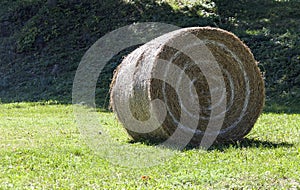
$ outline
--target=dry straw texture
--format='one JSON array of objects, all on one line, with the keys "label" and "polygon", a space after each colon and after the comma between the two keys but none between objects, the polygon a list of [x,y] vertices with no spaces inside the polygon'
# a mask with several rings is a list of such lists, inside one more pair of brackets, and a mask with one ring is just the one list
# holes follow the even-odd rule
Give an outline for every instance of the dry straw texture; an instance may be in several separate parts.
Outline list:
[{"label": "dry straw texture", "polygon": [[[208,27],[195,27],[181,29],[164,35],[147,43],[134,51],[126,57],[116,71],[111,86],[111,106],[130,136],[135,140],[144,140],[156,142],[162,142],[168,139],[179,129],[181,134],[194,132],[189,140],[189,145],[199,145],[205,133],[216,132],[217,136],[212,141],[219,143],[240,139],[250,132],[261,112],[264,104],[264,83],[256,62],[249,48],[245,45],[233,34],[220,29]],[[157,99],[161,100],[165,105],[150,102]],[[167,63],[177,66],[173,70]],[[173,141],[180,141],[179,137]],[[220,125],[219,129],[213,126]]]}]

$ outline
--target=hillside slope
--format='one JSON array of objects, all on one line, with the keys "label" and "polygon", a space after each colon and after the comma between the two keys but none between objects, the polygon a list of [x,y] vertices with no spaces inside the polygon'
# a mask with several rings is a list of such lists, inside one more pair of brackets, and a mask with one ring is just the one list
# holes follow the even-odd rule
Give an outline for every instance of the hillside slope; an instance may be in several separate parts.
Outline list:
[{"label": "hillside slope", "polygon": [[[237,1],[233,4],[228,0],[212,0],[184,1],[167,0],[163,1],[115,0],[86,0],[82,1],[74,0],[59,0],[56,6],[48,6],[45,0],[15,1],[2,0],[0,4],[0,97],[2,102],[55,100],[62,103],[70,103],[73,78],[81,58],[87,49],[103,35],[117,28],[136,22],[143,22],[148,21],[170,23],[181,27],[194,26],[210,26],[219,27],[231,31],[241,38],[252,50],[256,58],[260,63],[261,70],[265,73],[267,92],[267,103],[270,109],[285,110],[293,105],[297,110],[300,100],[300,41],[299,37],[300,31],[300,1],[242,0]],[[113,64],[105,69],[102,74],[97,89],[97,101],[99,106],[107,107],[108,100],[108,88],[114,68],[118,65],[123,55],[130,51],[125,51],[112,59]]]}]

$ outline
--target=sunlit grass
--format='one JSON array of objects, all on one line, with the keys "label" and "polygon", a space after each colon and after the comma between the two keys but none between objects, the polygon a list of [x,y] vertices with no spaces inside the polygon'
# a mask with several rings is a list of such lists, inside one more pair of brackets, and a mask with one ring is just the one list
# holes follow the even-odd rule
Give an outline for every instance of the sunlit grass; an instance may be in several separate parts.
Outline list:
[{"label": "sunlit grass", "polygon": [[[97,189],[199,189],[242,188],[266,189],[273,188],[277,189],[300,188],[299,166],[300,162],[300,145],[299,141],[300,123],[300,114],[263,114],[246,140],[238,143],[215,147],[208,151],[194,149],[178,152],[166,162],[149,168],[139,168],[121,167],[103,158],[88,148],[78,131],[71,105],[59,105],[49,103],[26,103],[0,104],[0,164],[0,188],[7,189],[7,188],[16,189],[22,188],[29,189],[35,188],[56,189],[84,188]],[[141,143],[130,144],[128,137],[112,113],[106,112],[98,112],[100,120],[100,125],[112,134],[113,141],[118,141],[129,146],[137,146],[145,150],[150,147]]]}]

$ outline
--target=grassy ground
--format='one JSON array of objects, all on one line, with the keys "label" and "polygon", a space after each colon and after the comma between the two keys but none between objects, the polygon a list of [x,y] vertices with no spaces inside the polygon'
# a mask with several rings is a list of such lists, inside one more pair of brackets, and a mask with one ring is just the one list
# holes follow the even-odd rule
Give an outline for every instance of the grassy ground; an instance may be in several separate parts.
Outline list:
[{"label": "grassy ground", "polygon": [[[0,5],[0,161],[0,189],[31,189],[35,188],[54,189],[77,189],[81,188],[108,189],[230,189],[236,188],[257,189],[300,189],[300,144],[299,140],[300,124],[300,46],[299,42],[300,4],[298,0],[281,1],[277,0],[241,0],[233,2],[228,0],[203,0],[193,1],[157,0],[153,1],[127,0],[95,0],[73,1],[58,0],[57,7],[49,7],[45,5],[46,0],[15,1],[1,0]],[[170,150],[175,156],[157,166],[142,169],[118,166],[91,150],[85,143],[78,130],[70,103],[73,78],[81,57],[94,42],[106,33],[125,25],[144,21],[170,23],[181,27],[196,26],[211,26],[223,28],[236,34],[251,48],[266,78],[267,101],[265,111],[252,131],[243,142],[213,147],[208,151],[193,149],[180,152]],[[146,151],[154,147],[136,143],[132,143],[112,113],[98,111],[102,126],[114,137],[113,141],[125,146],[136,147]],[[108,88],[114,68],[128,51],[112,59],[99,78],[96,93],[98,106],[107,107]],[[55,100],[42,103],[11,103],[14,102],[35,102],[51,100]],[[54,66],[58,65],[57,71],[52,73]],[[116,147],[105,147],[117,151]]]},{"label": "grassy ground", "polygon": [[[193,149],[180,152],[174,151],[175,156],[170,158],[167,162],[163,162],[159,165],[148,168],[137,168],[123,167],[116,165],[100,156],[88,148],[78,131],[73,113],[72,105],[59,105],[54,102],[46,102],[42,103],[22,103],[0,104],[0,135],[0,189],[31,189],[35,188],[54,189],[77,189],[81,188],[100,189],[223,189],[241,188],[250,189],[300,189],[300,144],[299,140],[300,126],[300,114],[280,114],[266,113],[262,115],[252,131],[245,140],[234,144],[213,147],[208,151]],[[137,143],[131,144],[121,125],[116,122],[115,117],[111,112],[97,112],[100,118],[102,127],[109,131],[118,138],[120,143],[138,147],[147,150],[149,146]]]}]

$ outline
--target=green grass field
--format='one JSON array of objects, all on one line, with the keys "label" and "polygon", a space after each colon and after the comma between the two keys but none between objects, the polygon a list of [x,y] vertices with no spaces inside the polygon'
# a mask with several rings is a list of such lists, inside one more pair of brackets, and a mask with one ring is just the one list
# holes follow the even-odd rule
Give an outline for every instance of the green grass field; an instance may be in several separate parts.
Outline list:
[{"label": "green grass field", "polygon": [[[0,0],[0,7],[0,189],[167,189],[300,189],[300,43],[299,39],[300,29],[300,0],[241,0],[237,1],[223,0],[102,0],[91,0],[75,1],[57,0],[57,7],[48,7],[45,0]],[[207,151],[196,149],[188,149],[184,151],[164,150],[173,156],[158,165],[146,168],[135,168],[116,165],[116,159],[132,149],[139,148],[141,156],[156,148],[140,143],[133,143],[111,112],[98,110],[96,114],[102,129],[109,132],[112,137],[112,143],[102,144],[102,150],[119,153],[109,159],[105,152],[99,153],[89,148],[79,131],[71,105],[73,80],[80,60],[89,47],[105,34],[121,27],[139,22],[159,22],[171,24],[181,27],[200,26],[209,26],[221,28],[234,33],[250,47],[265,77],[266,95],[266,105],[264,112],[251,132],[244,141],[213,147]],[[109,87],[114,69],[130,50],[126,49],[111,60],[99,77],[96,90],[96,107],[107,108],[109,100]],[[56,73],[52,73],[55,64],[59,66]],[[111,146],[114,142],[121,147]],[[97,134],[95,138],[101,138],[101,134]],[[153,153],[152,157],[159,156]],[[127,161],[124,157],[123,164]]]},{"label": "green grass field", "polygon": [[[284,114],[264,113],[259,119],[253,130],[244,141],[226,145],[213,147],[208,151],[193,149],[182,151],[174,151],[175,156],[171,157],[168,161],[149,168],[133,168],[119,166],[103,158],[88,148],[76,125],[72,105],[60,105],[53,102],[45,102],[43,103],[22,103],[0,104],[0,166],[0,189],[99,189],[237,189],[241,188],[248,189],[300,189],[300,144],[299,140],[300,128],[300,114]],[[132,143],[112,113],[98,111],[101,125],[122,143],[131,146],[137,146],[142,149],[149,149],[148,145],[137,143]]]}]

